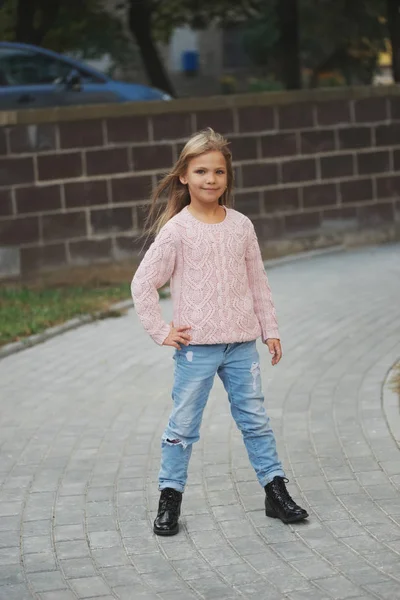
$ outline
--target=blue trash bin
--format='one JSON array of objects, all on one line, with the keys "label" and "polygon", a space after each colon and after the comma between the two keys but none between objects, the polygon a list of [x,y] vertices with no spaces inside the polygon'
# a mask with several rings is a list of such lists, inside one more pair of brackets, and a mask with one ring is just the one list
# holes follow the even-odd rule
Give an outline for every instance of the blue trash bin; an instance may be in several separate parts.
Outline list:
[{"label": "blue trash bin", "polygon": [[194,75],[198,73],[199,67],[199,55],[198,51],[184,51],[182,54],[182,68],[183,72],[187,75]]}]

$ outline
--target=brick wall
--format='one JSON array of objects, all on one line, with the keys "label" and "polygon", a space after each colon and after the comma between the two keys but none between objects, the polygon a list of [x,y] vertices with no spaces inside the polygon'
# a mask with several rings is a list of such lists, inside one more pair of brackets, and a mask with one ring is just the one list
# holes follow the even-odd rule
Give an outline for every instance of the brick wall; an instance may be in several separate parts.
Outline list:
[{"label": "brick wall", "polygon": [[175,160],[186,138],[194,131],[209,126],[228,136],[233,151],[237,191],[234,206],[254,220],[261,244],[306,238],[338,241],[346,232],[391,227],[400,221],[400,91],[398,87],[369,89],[248,95],[173,101],[169,103],[153,103],[0,113],[0,205],[0,272],[25,274],[38,270],[130,258],[143,245],[139,237],[150,191],[159,177]]}]

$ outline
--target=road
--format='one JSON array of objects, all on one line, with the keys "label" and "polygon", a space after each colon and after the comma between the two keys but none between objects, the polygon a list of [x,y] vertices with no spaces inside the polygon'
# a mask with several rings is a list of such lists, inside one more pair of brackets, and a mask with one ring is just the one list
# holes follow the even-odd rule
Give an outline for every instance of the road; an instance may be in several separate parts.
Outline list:
[{"label": "road", "polygon": [[[284,356],[280,364],[272,369],[267,347],[260,347],[265,400],[293,496],[310,510],[309,522],[289,526],[264,516],[263,493],[250,466],[241,437],[233,421],[221,383],[216,381],[204,417],[201,440],[194,447],[179,536],[157,539],[151,528],[158,502],[157,480],[161,435],[168,419],[173,371],[172,349],[155,345],[143,331],[133,309],[125,316],[86,325],[0,361],[0,600],[73,600],[86,598],[132,600],[249,599],[253,600],[400,599],[400,451],[382,405],[382,387],[389,368],[400,358],[400,245],[390,245],[335,253],[276,266],[268,272],[281,328]],[[171,313],[170,300],[161,302],[167,319]]]}]

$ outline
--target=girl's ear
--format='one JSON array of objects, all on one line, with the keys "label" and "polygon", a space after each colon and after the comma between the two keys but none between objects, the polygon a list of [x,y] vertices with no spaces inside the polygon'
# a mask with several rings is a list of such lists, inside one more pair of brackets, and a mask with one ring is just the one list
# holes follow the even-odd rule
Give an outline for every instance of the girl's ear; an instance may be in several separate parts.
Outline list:
[{"label": "girl's ear", "polygon": [[187,184],[187,178],[184,176],[179,176],[179,179],[182,184],[185,185]]}]

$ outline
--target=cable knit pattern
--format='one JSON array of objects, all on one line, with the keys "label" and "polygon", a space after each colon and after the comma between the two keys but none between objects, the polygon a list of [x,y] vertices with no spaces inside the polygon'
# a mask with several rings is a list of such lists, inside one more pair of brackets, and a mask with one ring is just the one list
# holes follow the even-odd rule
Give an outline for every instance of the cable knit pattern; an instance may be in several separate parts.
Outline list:
[{"label": "cable knit pattern", "polygon": [[256,234],[252,222],[244,215],[232,209],[226,209],[226,216],[223,222],[215,224],[204,223],[195,218],[186,207],[181,212],[170,220],[161,230],[145,255],[132,281],[131,291],[137,313],[145,329],[160,346],[168,335],[170,328],[162,317],[157,290],[170,280],[171,293],[173,304],[173,320],[175,326],[191,325],[191,344],[212,344],[250,341],[262,336],[263,341],[269,338],[279,338],[275,310]]}]

